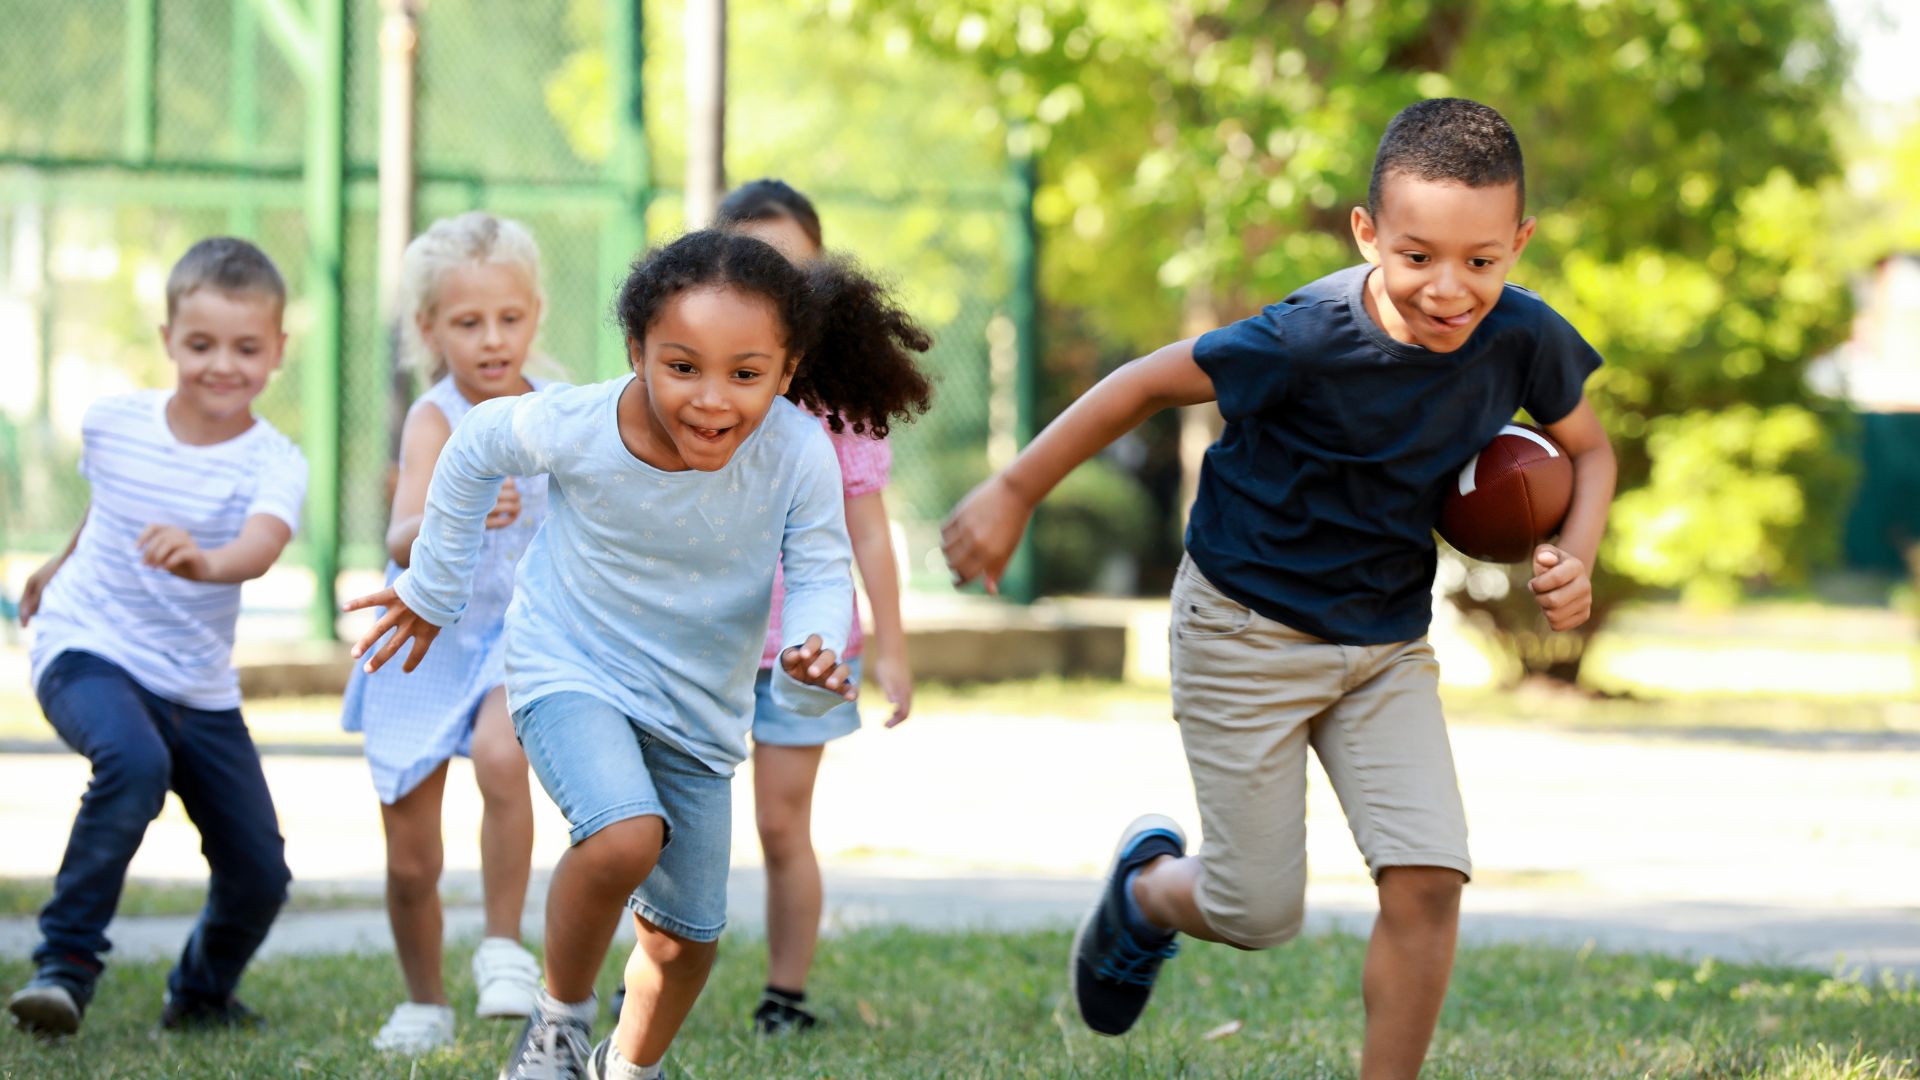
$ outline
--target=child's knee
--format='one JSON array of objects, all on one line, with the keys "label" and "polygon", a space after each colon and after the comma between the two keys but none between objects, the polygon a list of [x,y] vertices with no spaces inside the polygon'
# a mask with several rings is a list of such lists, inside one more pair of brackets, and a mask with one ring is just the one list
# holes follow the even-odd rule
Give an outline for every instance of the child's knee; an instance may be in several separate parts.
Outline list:
[{"label": "child's knee", "polygon": [[764,854],[770,862],[778,862],[797,857],[811,848],[810,823],[804,814],[787,812],[786,808],[762,806],[756,808],[756,824]]},{"label": "child's knee", "polygon": [[292,879],[291,871],[283,861],[266,863],[243,872],[216,873],[209,886],[209,904],[218,908],[222,913],[258,923],[270,922],[287,900]]},{"label": "child's knee", "polygon": [[614,821],[576,844],[571,854],[596,876],[604,880],[623,882],[629,890],[646,877],[658,860],[665,838],[664,821],[656,814]]},{"label": "child's knee", "polygon": [[527,761],[523,750],[510,734],[484,737],[477,733],[470,748],[476,779],[484,794],[490,797],[513,793],[515,788],[523,798],[527,792]]},{"label": "child's knee", "polygon": [[93,761],[94,776],[92,796],[109,803],[128,816],[139,816],[142,827],[160,813],[171,782],[171,759],[163,750],[159,753],[138,752],[102,754]]},{"label": "child's knee", "polygon": [[650,926],[648,931],[640,935],[629,961],[629,970],[638,962],[655,967],[670,977],[685,977],[703,975],[712,965],[717,955],[718,941],[698,941],[667,932]]},{"label": "child's knee", "polygon": [[1262,950],[1277,947],[1296,937],[1302,929],[1305,911],[1304,892],[1295,890],[1280,889],[1252,895],[1243,903],[1219,912],[1203,911],[1209,926],[1234,946],[1247,950]]},{"label": "child's knee", "polygon": [[1398,866],[1382,869],[1379,881],[1382,914],[1395,919],[1417,919],[1430,922],[1451,922],[1457,920],[1460,902],[1466,878],[1460,871],[1448,867],[1426,866]]},{"label": "child's knee", "polygon": [[416,901],[436,894],[444,863],[442,850],[436,846],[430,849],[413,850],[390,848],[388,853],[387,876],[388,887],[398,898],[408,901]]}]

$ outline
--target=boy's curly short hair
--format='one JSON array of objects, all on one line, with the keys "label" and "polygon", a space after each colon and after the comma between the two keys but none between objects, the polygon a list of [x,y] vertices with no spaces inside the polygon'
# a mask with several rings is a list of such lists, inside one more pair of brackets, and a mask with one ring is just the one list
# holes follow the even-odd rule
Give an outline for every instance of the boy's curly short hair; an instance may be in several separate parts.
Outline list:
[{"label": "boy's curly short hair", "polygon": [[274,263],[260,248],[248,241],[232,237],[211,237],[196,243],[172,266],[165,289],[167,316],[170,323],[175,317],[180,300],[197,289],[209,286],[225,294],[257,294],[271,299],[283,310],[288,293],[283,279]]},{"label": "boy's curly short hair", "polygon": [[1379,144],[1369,184],[1367,208],[1370,214],[1378,216],[1386,179],[1396,173],[1427,181],[1449,181],[1475,188],[1514,184],[1518,198],[1519,212],[1524,217],[1525,197],[1524,164],[1519,141],[1511,126],[1497,111],[1485,105],[1462,98],[1437,98],[1410,104],[1391,120]]}]

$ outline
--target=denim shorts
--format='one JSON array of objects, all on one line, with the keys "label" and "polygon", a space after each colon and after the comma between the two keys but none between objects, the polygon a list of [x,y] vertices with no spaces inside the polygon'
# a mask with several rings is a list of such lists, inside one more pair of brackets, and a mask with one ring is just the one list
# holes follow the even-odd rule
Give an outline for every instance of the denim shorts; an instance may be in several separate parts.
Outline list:
[{"label": "denim shorts", "polygon": [[[761,669],[755,683],[755,708],[751,731],[754,743],[780,746],[801,747],[819,746],[852,733],[862,725],[857,702],[842,702],[821,716],[805,716],[781,708],[774,701],[771,688],[772,669]],[[861,658],[855,657],[847,662],[853,680],[858,684],[861,676]]]},{"label": "denim shorts", "polygon": [[582,692],[562,692],[538,698],[513,713],[514,727],[534,773],[569,822],[570,842],[576,845],[614,822],[650,815],[661,817],[666,825],[665,843],[653,870],[632,895],[628,907],[660,930],[694,941],[716,941],[725,926],[731,834],[731,778],[718,773],[606,702]]}]

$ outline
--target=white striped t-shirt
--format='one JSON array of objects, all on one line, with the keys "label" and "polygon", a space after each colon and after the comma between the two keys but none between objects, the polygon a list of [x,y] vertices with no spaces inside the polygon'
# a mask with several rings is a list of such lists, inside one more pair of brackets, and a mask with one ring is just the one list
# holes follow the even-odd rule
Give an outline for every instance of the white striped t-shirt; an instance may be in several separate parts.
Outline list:
[{"label": "white striped t-shirt", "polygon": [[149,524],[174,525],[187,531],[204,551],[237,539],[248,517],[268,513],[297,530],[307,481],[306,461],[296,445],[262,419],[236,438],[202,447],[179,442],[167,425],[164,412],[171,389],[141,391],[104,398],[91,405],[83,420],[80,471],[92,486],[88,515],[73,552],[53,578],[32,621],[31,673],[36,685],[48,665],[64,650],[82,650],[112,661],[157,696],[197,709],[236,709],[241,701],[231,657],[241,586],[194,582],[142,565],[136,539]]}]

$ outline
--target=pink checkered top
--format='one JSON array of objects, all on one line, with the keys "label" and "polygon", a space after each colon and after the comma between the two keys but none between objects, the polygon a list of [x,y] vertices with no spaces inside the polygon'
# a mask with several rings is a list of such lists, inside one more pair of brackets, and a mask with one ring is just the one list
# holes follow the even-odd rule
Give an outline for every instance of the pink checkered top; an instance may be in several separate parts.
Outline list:
[{"label": "pink checkered top", "polygon": [[[827,428],[842,472],[843,494],[846,499],[881,491],[887,486],[892,462],[891,449],[885,441],[849,430],[836,434]],[[772,608],[768,634],[761,662],[761,668],[772,668],[777,663],[779,652],[787,643],[782,641],[781,600],[783,593],[783,575],[776,569],[772,590]],[[863,643],[858,595],[856,589],[853,624],[849,633],[845,659],[860,655]],[[827,422],[822,416],[821,422],[824,428]]]}]

